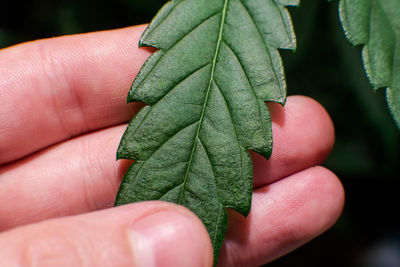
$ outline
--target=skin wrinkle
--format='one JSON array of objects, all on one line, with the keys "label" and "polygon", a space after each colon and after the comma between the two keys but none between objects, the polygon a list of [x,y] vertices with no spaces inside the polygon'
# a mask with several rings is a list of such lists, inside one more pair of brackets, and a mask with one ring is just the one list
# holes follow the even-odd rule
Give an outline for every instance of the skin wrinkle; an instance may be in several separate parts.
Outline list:
[{"label": "skin wrinkle", "polygon": [[[296,172],[301,169],[320,164],[326,159],[334,145],[335,136],[333,124],[328,114],[322,106],[314,100],[301,96],[293,96],[288,98],[287,103],[284,110],[279,104],[270,103],[269,106],[272,110],[272,121],[274,144],[272,156],[268,161],[258,154],[250,151],[254,164],[254,188],[272,183]],[[298,112],[314,119],[305,121],[297,116]],[[300,133],[297,129],[312,129]]]},{"label": "skin wrinkle", "polygon": [[[104,169],[104,165],[103,161],[109,159],[103,148],[100,146],[100,150],[96,150],[96,155],[94,158],[92,155],[92,145],[88,140],[84,139],[79,146],[80,147],[81,155],[84,155],[82,160],[78,163],[80,164],[79,169],[84,170],[87,178],[81,179],[81,184],[80,188],[82,189],[83,201],[88,211],[93,211],[106,208],[113,206],[111,202],[107,201],[107,202],[102,201],[98,203],[97,199],[110,199],[110,197],[98,197],[101,196],[112,196],[116,193],[114,189],[115,185],[111,187],[110,175],[108,175],[109,171],[110,170]],[[97,186],[99,183],[104,185],[102,188]],[[107,144],[107,139],[103,141]],[[96,177],[100,178],[100,182],[97,178]]]},{"label": "skin wrinkle", "polygon": [[[55,228],[51,227],[50,231],[42,231],[46,233],[41,236],[34,236],[29,238],[29,242],[23,242],[26,244],[25,253],[24,253],[27,257],[27,262],[33,263],[37,262],[37,266],[47,266],[46,263],[51,266],[55,266],[59,264],[66,264],[68,263],[73,266],[87,266],[103,257],[101,253],[96,253],[98,249],[94,250],[102,240],[96,236],[89,236],[87,233],[89,228],[93,228],[93,225],[88,225],[82,220],[78,223],[73,223],[61,225],[64,230],[60,232]],[[46,244],[46,248],[42,246]]]},{"label": "skin wrinkle", "polygon": [[26,249],[26,261],[34,266],[46,266],[70,263],[76,266],[84,266],[84,259],[87,259],[87,255],[83,254],[79,249],[82,243],[78,246],[75,240],[68,238],[68,236],[59,238],[55,237],[54,239],[50,237],[46,239],[33,239],[29,240],[33,243],[28,243]]},{"label": "skin wrinkle", "polygon": [[[86,141],[82,143],[83,150],[81,154],[86,155],[84,160],[88,163],[87,164],[83,164],[82,169],[86,169],[88,179],[82,179],[82,184],[83,193],[85,197],[85,204],[86,202],[90,211],[92,211],[106,208],[114,206],[112,201],[104,201],[98,202],[99,197],[95,195],[108,196],[101,199],[111,200],[114,195],[116,195],[118,189],[116,183],[111,181],[108,177],[112,177],[112,169],[108,169],[104,168],[105,164],[104,159],[109,159],[107,152],[101,146],[100,148],[101,150],[96,153],[96,157],[91,156],[91,147],[90,142]],[[100,183],[104,185],[101,189],[96,185],[100,182],[92,177],[100,177],[101,179]],[[103,142],[108,143],[108,139]]]},{"label": "skin wrinkle", "polygon": [[[47,74],[49,70],[46,70],[43,63],[41,63],[43,58],[49,57],[45,54],[48,52],[39,52],[41,51],[40,47],[44,47],[37,44],[32,44],[33,48],[27,55],[23,65],[29,66],[22,70],[22,65],[14,67],[18,70],[12,73],[18,72],[19,73],[25,74],[22,83],[27,80],[28,82],[27,86],[32,87],[38,88],[37,92],[40,96],[36,95],[26,98],[25,105],[20,105],[16,103],[12,106],[22,106],[22,111],[33,109],[39,111],[40,109],[40,114],[44,115],[49,113],[48,108],[52,107],[51,102],[48,101],[48,96],[41,97],[41,88],[46,87],[51,87],[50,82],[48,78],[43,79],[43,81],[39,82],[36,77],[41,75],[34,74],[43,71]],[[14,116],[15,129],[17,129],[16,136],[20,133],[22,129],[26,128],[26,124],[29,128],[28,127],[27,131],[22,131],[23,135],[28,135],[21,140],[29,140],[31,143],[31,137],[27,134],[33,130],[36,132],[41,129],[39,119],[41,118],[37,116],[33,119],[38,121],[37,126],[40,126],[35,129],[28,123],[25,124],[24,121],[19,121],[15,118],[15,114],[20,114],[17,112],[13,112]],[[35,100],[40,98],[44,101],[44,105],[37,106]],[[26,50],[25,48],[20,50]],[[44,77],[48,77],[45,74]],[[27,70],[31,69],[31,71]]]},{"label": "skin wrinkle", "polygon": [[[14,86],[21,85],[21,82],[25,83],[31,81],[31,78],[35,78],[35,73],[37,73],[39,63],[39,59],[35,53],[34,54],[34,49],[30,50],[23,48],[20,49],[14,50],[10,53],[4,53],[5,49],[0,49],[0,57],[6,57],[1,61],[6,62],[12,62],[12,58],[24,58],[23,64],[15,64],[20,62],[14,61],[14,65],[15,71],[10,72],[9,69],[11,64],[0,65],[0,80],[3,91],[7,93],[16,94],[19,90]],[[7,50],[10,51],[11,47]],[[33,47],[33,42],[31,42],[31,43]]]},{"label": "skin wrinkle", "polygon": [[75,51],[71,54],[69,59],[68,54],[64,56],[62,49],[53,51],[43,42],[37,47],[42,59],[41,70],[37,71],[40,73],[45,73],[45,79],[47,79],[48,88],[58,88],[58,90],[52,90],[43,94],[49,97],[55,114],[67,138],[78,135],[89,130],[84,110],[79,95],[77,92],[78,88],[73,84],[75,80],[70,77],[68,69],[69,62],[77,62],[74,55]]},{"label": "skin wrinkle", "polygon": [[89,211],[92,211],[96,210],[96,202],[92,196],[93,195],[93,191],[90,185],[91,179],[92,176],[96,177],[96,175],[92,175],[93,172],[97,169],[96,164],[91,162],[96,161],[97,157],[91,157],[90,149],[89,146],[88,142],[82,142],[83,154],[84,156],[85,154],[84,160],[87,162],[81,169],[85,170],[86,174],[88,178],[86,179],[82,179],[82,185],[81,187],[83,192],[82,192],[84,197],[84,201],[87,206]]},{"label": "skin wrinkle", "polygon": [[[103,255],[101,250],[99,249],[99,245],[106,234],[104,233],[104,229],[95,224],[95,225],[82,219],[78,218],[73,218],[78,222],[73,224],[72,233],[73,231],[76,236],[84,238],[77,239],[71,238],[71,235],[65,236],[69,241],[74,244],[74,246],[79,255],[83,266],[88,266],[91,262],[95,262],[97,261],[102,262],[101,257]],[[91,235],[90,238],[86,238],[88,230],[86,230],[92,228],[98,229],[98,231],[94,231],[94,234]],[[96,248],[95,250],[92,248]]]},{"label": "skin wrinkle", "polygon": [[[23,116],[19,113],[27,107],[25,106],[30,106],[30,98],[26,98],[25,105],[17,105],[20,101],[19,97],[14,97],[19,94],[17,88],[9,86],[3,86],[4,81],[0,85],[2,97],[6,97],[7,101],[2,101],[2,105],[1,109],[12,110],[13,117],[16,119],[10,121],[8,112],[0,113],[0,128],[3,133],[0,136],[0,161],[3,156],[7,156],[10,146],[10,142],[6,139],[10,135],[9,131],[13,129],[13,128],[18,129],[17,132],[26,135],[21,129],[23,129],[24,123],[28,120]],[[11,72],[11,78],[14,78],[16,80],[21,79],[21,81],[24,81],[26,74],[27,70],[32,69],[29,67],[25,68],[27,69],[21,68],[18,69],[21,71]],[[6,65],[3,69],[0,63],[0,73],[9,73]],[[28,142],[29,138],[21,138],[21,146]],[[26,57],[26,64],[29,66],[32,60],[31,57]],[[18,81],[7,83],[10,84],[16,84]],[[15,132],[11,134],[16,134]]]}]

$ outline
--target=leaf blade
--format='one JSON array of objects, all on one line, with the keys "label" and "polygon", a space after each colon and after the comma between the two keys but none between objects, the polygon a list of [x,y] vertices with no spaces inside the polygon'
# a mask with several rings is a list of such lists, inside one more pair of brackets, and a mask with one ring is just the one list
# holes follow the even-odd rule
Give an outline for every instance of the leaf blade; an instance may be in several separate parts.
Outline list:
[{"label": "leaf blade", "polygon": [[354,45],[363,45],[362,54],[365,69],[368,77],[374,89],[385,87],[387,88],[387,100],[389,108],[398,127],[400,128],[400,82],[398,76],[400,76],[399,58],[400,36],[400,2],[395,0],[341,0],[339,9],[341,22],[347,38]]},{"label": "leaf blade", "polygon": [[[180,0],[167,3],[148,27],[140,40],[140,46],[152,46],[160,49],[146,62],[133,83],[127,101],[140,101],[150,104],[133,118],[122,138],[117,154],[117,158],[128,158],[136,160],[125,174],[116,199],[116,205],[147,200],[162,200],[184,205],[196,213],[208,229],[213,245],[216,262],[227,226],[227,217],[225,208],[230,207],[247,216],[251,209],[252,181],[252,162],[248,150],[256,151],[269,158],[272,148],[272,135],[270,113],[264,101],[285,102],[286,90],[283,67],[277,48],[295,48],[295,39],[290,19],[284,5],[275,0]],[[262,32],[276,27],[279,33],[270,35]],[[268,11],[263,20],[259,10]]]}]

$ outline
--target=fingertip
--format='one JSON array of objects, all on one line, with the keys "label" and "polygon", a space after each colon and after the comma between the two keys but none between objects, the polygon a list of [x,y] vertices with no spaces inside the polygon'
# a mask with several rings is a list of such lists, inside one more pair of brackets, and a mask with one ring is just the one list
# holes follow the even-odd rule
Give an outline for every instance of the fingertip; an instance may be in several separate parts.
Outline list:
[{"label": "fingertip", "polygon": [[335,174],[322,167],[311,167],[272,184],[256,189],[253,195],[253,201],[252,210],[248,218],[244,218],[236,214],[230,214],[230,224],[221,254],[222,266],[257,266],[267,263],[292,251],[316,237],[333,226],[338,219],[343,209],[344,201],[344,192],[342,184]]},{"label": "fingertip", "polygon": [[310,175],[310,179],[312,179],[314,198],[318,200],[324,199],[324,201],[318,204],[320,208],[320,210],[324,210],[325,216],[321,216],[321,220],[320,224],[321,226],[320,233],[325,231],[334,225],[340,216],[343,210],[345,202],[345,191],[342,183],[338,177],[331,171],[325,168],[320,166],[315,167],[311,168],[304,173]]},{"label": "fingertip", "polygon": [[164,205],[163,210],[145,216],[136,221],[129,227],[128,234],[132,249],[133,257],[135,260],[135,266],[183,266],[212,266],[213,254],[211,243],[208,233],[200,220],[191,212],[184,207],[168,203]]},{"label": "fingertip", "polygon": [[274,206],[275,213],[275,218],[264,218],[273,222],[282,221],[286,221],[286,226],[293,226],[286,228],[289,237],[299,240],[304,240],[301,244],[314,238],[327,230],[333,226],[341,215],[344,206],[345,196],[343,185],[337,176],[329,170],[321,166],[315,166],[294,174],[273,184],[255,191],[254,202],[255,209],[263,210],[261,208],[264,203],[259,201],[259,199],[266,199],[266,196],[273,196],[274,199],[279,201],[279,205]]},{"label": "fingertip", "polygon": [[291,109],[291,114],[296,118],[298,123],[297,125],[300,129],[302,127],[305,120],[309,121],[305,130],[307,131],[317,140],[324,142],[323,146],[326,151],[325,156],[327,156],[333,147],[335,140],[335,131],[333,122],[328,112],[319,102],[314,99],[307,96],[297,95],[288,98],[288,102],[290,102],[289,107]]},{"label": "fingertip", "polygon": [[254,163],[254,185],[257,187],[269,184],[294,173],[322,163],[328,156],[334,146],[335,136],[335,130],[331,119],[324,107],[316,101],[311,98],[303,96],[290,96],[287,100],[286,104],[283,108],[280,104],[272,103],[269,104],[272,118],[273,146],[273,151],[270,159],[267,161],[259,155],[252,153]]},{"label": "fingertip", "polygon": [[278,147],[277,149],[291,141],[294,145],[301,141],[307,145],[310,145],[310,140],[321,148],[319,157],[326,157],[333,147],[335,139],[335,132],[333,123],[327,111],[322,105],[312,98],[305,96],[295,95],[297,96],[289,96],[285,108],[276,103],[270,103],[269,105],[271,112],[274,136],[274,142]]}]

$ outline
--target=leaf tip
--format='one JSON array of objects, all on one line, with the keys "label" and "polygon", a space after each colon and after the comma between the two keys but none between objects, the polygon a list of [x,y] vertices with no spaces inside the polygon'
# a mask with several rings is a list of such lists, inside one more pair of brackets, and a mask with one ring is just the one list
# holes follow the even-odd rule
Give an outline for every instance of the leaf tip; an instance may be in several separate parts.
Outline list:
[{"label": "leaf tip", "polygon": [[116,159],[117,161],[121,159],[126,159],[127,157],[126,153],[124,153],[124,148],[123,148],[124,146],[122,141],[123,141],[122,139],[118,147],[116,154]]}]

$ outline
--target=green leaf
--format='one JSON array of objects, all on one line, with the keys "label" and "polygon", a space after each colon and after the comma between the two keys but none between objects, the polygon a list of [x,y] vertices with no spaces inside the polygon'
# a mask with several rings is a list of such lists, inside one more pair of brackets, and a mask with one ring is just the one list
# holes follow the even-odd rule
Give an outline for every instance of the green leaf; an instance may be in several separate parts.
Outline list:
[{"label": "green leaf", "polygon": [[370,81],[375,89],[386,87],[387,100],[393,116],[400,129],[400,0],[341,0],[340,5],[340,16],[343,27],[347,37],[353,45],[363,45],[363,50],[362,54],[365,68]]},{"label": "green leaf", "polygon": [[289,15],[284,5],[297,4],[292,0],[175,0],[167,3],[156,16],[141,37],[139,45],[159,48],[146,62],[134,81],[128,96],[128,102],[139,101],[149,104],[132,119],[120,143],[116,158],[134,159],[135,163],[128,170],[121,184],[115,205],[148,200],[163,200],[186,206],[202,220],[210,235],[213,244],[216,261],[227,227],[227,216],[225,208],[233,208],[245,216],[250,212],[253,186],[252,180],[253,174],[252,163],[248,150],[253,150],[269,158],[272,148],[271,118],[265,101],[286,102],[286,87],[283,68],[277,48],[295,48],[295,37]]}]

